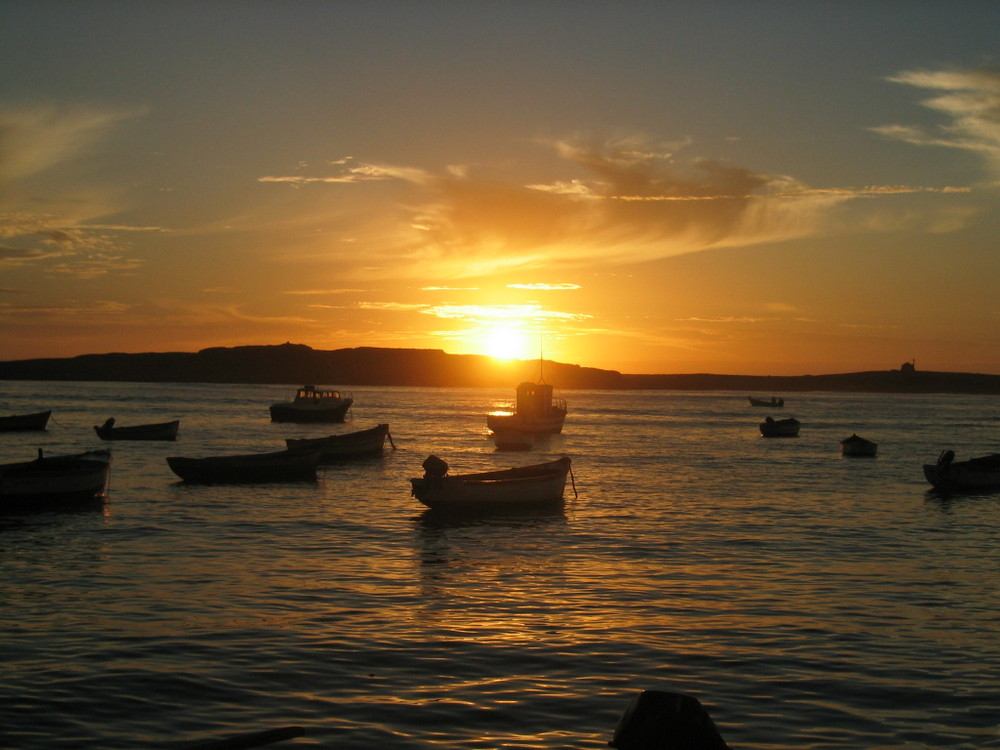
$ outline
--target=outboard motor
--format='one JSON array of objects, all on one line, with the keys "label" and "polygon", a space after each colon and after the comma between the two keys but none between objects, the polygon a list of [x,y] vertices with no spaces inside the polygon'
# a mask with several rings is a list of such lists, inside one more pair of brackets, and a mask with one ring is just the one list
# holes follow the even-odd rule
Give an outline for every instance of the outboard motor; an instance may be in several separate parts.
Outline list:
[{"label": "outboard motor", "polygon": [[422,466],[425,472],[424,479],[439,479],[443,477],[447,474],[449,467],[447,463],[442,459],[434,455],[430,455],[423,461]]},{"label": "outboard motor", "polygon": [[938,460],[938,464],[943,467],[947,467],[951,464],[955,457],[955,452],[952,450],[946,450],[941,453]]}]

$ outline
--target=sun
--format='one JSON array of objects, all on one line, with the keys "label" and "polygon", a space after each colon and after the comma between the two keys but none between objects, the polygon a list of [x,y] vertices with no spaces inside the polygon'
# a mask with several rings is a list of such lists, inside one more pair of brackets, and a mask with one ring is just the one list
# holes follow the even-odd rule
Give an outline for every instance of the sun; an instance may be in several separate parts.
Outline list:
[{"label": "sun", "polygon": [[494,327],[485,332],[484,339],[481,344],[483,352],[489,356],[499,359],[507,360],[528,358],[530,345],[529,337],[523,332],[515,328],[509,327]]}]

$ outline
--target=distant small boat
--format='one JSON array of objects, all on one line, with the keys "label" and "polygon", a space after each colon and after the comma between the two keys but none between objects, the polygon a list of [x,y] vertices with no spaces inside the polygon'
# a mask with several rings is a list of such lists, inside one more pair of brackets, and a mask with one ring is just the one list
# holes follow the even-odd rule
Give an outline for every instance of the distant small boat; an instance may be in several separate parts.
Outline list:
[{"label": "distant small boat", "polygon": [[43,510],[91,501],[105,494],[110,473],[111,452],[106,450],[91,451],[68,455],[44,456],[40,448],[37,459],[30,461],[0,465],[0,512]]},{"label": "distant small boat", "polygon": [[344,459],[380,455],[384,452],[384,445],[387,439],[395,447],[390,434],[388,424],[380,424],[371,429],[331,436],[314,438],[290,438],[285,440],[287,448],[295,450],[308,449],[316,449],[321,451],[321,462],[331,462]]},{"label": "distant small boat", "polygon": [[316,480],[316,470],[322,453],[318,450],[286,450],[267,453],[196,458],[184,457],[167,457],[167,462],[173,472],[184,481],[194,483],[253,483]]},{"label": "distant small boat", "polygon": [[760,407],[782,408],[784,405],[784,400],[781,398],[772,397],[769,399],[760,399],[749,396],[748,397],[751,406]]},{"label": "distant small boat", "polygon": [[566,480],[571,468],[571,459],[567,456],[545,463],[495,471],[449,476],[447,463],[435,456],[429,456],[422,464],[425,471],[424,477],[411,479],[411,494],[430,509],[449,510],[468,510],[506,508],[529,508],[559,504],[563,502]]},{"label": "distant small boat", "polygon": [[313,423],[320,422],[343,422],[349,409],[353,403],[353,398],[349,396],[342,396],[339,391],[319,391],[312,385],[306,385],[297,391],[293,401],[275,403],[270,406],[271,421],[278,422]]},{"label": "distant small boat", "polygon": [[926,480],[937,489],[949,491],[967,491],[1000,489],[1000,454],[992,454],[955,463],[955,451],[946,449],[940,455],[936,463],[923,465],[923,470]]},{"label": "distant small boat", "polygon": [[771,417],[767,417],[759,426],[760,432],[763,437],[793,437],[798,436],[801,423],[794,418],[790,418],[775,420]]},{"label": "distant small boat", "polygon": [[840,442],[842,456],[872,457],[876,456],[878,445],[874,442],[861,437],[854,433]]},{"label": "distant small boat", "polygon": [[119,427],[114,427],[115,421],[113,417],[105,421],[103,425],[94,427],[96,434],[103,440],[135,440],[158,441],[176,441],[179,425],[179,420],[161,423]]},{"label": "distant small boat", "polygon": [[535,439],[535,433],[520,430],[503,428],[492,433],[492,438],[497,449],[503,451],[525,451],[530,450],[534,447]]},{"label": "distant small boat", "polygon": [[513,410],[499,410],[487,414],[487,427],[496,433],[507,432],[524,432],[536,434],[556,434],[562,431],[567,412],[565,400],[553,398],[553,386],[545,383],[522,382],[516,388],[516,402]]},{"label": "distant small boat", "polygon": [[13,415],[0,417],[0,432],[11,431],[38,431],[45,430],[49,419],[51,415],[51,411],[43,411],[43,412],[21,415]]}]

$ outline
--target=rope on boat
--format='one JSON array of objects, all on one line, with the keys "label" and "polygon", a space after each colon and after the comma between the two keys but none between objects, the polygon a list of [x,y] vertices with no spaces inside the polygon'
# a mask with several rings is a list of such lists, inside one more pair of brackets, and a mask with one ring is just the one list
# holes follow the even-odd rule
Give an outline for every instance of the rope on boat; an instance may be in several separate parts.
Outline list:
[{"label": "rope on boat", "polygon": [[386,434],[391,446],[392,446],[393,450],[397,450],[395,445],[392,437],[391,434],[387,430]]},{"label": "rope on boat", "polygon": [[575,480],[572,468],[572,464],[571,463],[569,473],[574,493],[574,499],[578,498],[578,494],[575,485]]}]

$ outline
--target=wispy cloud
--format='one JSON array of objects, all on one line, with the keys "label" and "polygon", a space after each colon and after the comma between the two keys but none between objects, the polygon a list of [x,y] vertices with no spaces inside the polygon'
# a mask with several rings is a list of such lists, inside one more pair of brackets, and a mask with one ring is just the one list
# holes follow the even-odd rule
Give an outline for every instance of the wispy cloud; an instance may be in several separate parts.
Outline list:
[{"label": "wispy cloud", "polygon": [[948,122],[933,129],[913,125],[891,124],[872,128],[876,132],[887,137],[920,146],[933,146],[959,149],[979,155],[987,165],[994,179],[1000,178],[1000,70],[983,69],[971,70],[930,70],[904,71],[888,78],[892,82],[941,93],[921,102],[925,107],[943,114],[948,118]]}]

